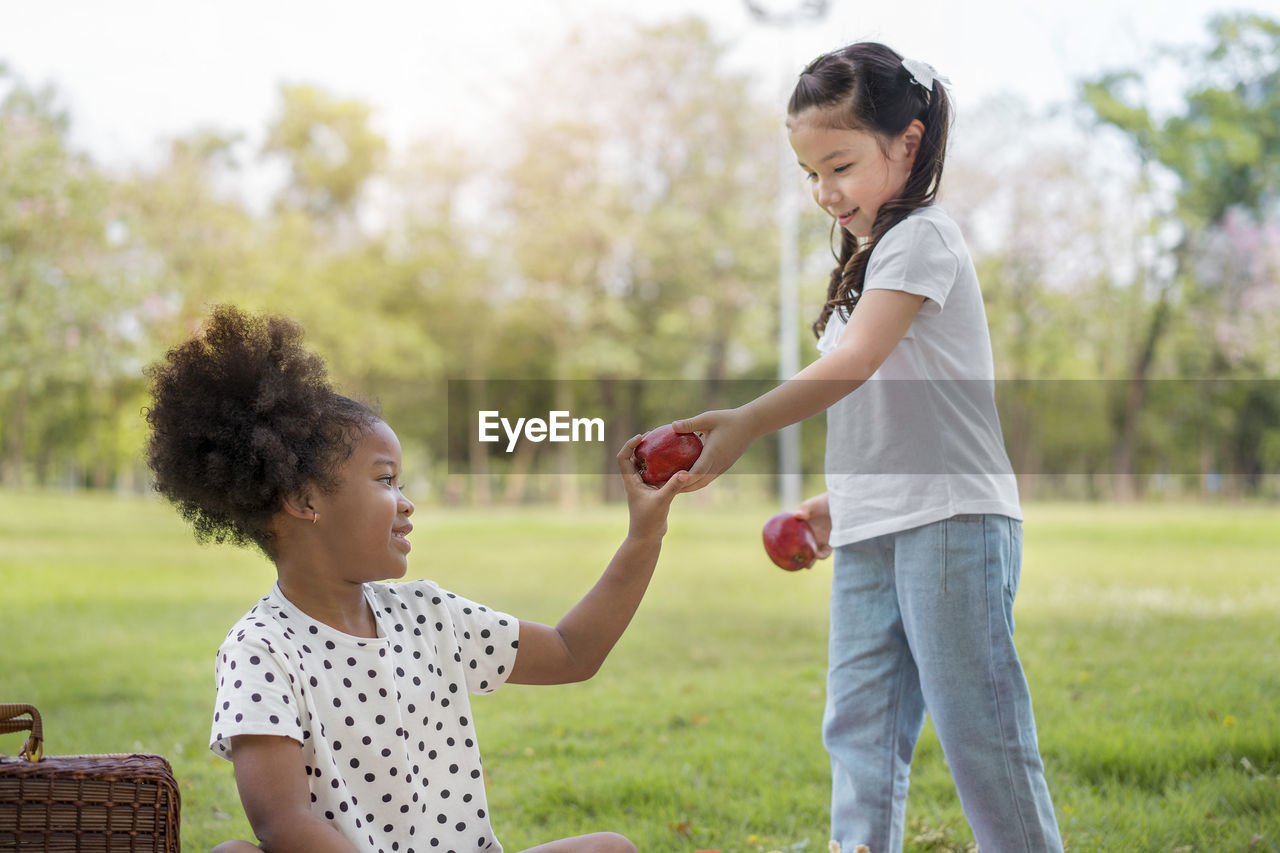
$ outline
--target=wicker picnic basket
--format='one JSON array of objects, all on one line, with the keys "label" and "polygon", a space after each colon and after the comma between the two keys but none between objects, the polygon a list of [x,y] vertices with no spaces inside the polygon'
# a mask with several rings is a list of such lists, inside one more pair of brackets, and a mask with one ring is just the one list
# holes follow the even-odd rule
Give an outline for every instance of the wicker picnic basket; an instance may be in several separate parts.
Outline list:
[{"label": "wicker picnic basket", "polygon": [[179,853],[180,793],[169,764],[162,756],[146,754],[110,754],[43,757],[42,721],[37,710],[31,705],[0,704],[0,734],[29,730],[30,736],[18,757],[0,757],[0,851],[46,851],[60,853]]}]

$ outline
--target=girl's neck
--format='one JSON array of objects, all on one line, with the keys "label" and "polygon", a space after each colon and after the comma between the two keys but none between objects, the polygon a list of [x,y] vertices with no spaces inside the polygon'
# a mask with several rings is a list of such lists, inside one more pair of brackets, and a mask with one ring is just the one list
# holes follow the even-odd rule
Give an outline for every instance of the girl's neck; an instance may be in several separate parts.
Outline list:
[{"label": "girl's neck", "polygon": [[283,565],[277,564],[279,588],[286,599],[309,617],[341,632],[355,637],[372,638],[377,637],[377,627],[373,612],[364,596],[363,584],[339,580],[330,580],[294,571]]}]

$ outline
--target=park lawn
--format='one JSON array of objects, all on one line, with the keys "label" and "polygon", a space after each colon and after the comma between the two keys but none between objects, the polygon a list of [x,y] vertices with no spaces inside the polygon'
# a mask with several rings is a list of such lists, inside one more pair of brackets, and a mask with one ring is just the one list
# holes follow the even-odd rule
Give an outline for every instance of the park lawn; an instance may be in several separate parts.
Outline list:
[{"label": "park lawn", "polygon": [[[1218,505],[1031,505],[1027,509],[1024,568],[1016,613],[1018,643],[1032,688],[1048,777],[1068,848],[1077,851],[1280,851],[1280,513],[1273,507]],[[496,830],[509,851],[567,834],[606,829],[624,832],[644,851],[824,851],[827,843],[827,768],[819,733],[823,699],[829,563],[791,576],[767,563],[757,537],[770,506],[712,507],[690,495],[677,506],[656,580],[631,629],[594,681],[560,688],[510,686],[474,701]],[[167,755],[181,783],[184,850],[201,851],[228,837],[252,837],[238,806],[230,766],[207,751],[214,651],[229,627],[275,579],[269,563],[251,551],[197,546],[175,512],[151,498],[0,492],[0,701],[32,701],[45,716],[48,753],[147,751]],[[443,510],[422,505],[416,517],[411,573],[525,618],[554,622],[594,581],[625,530],[624,508]],[[908,851],[973,849],[936,737],[928,727],[917,751],[908,819]],[[0,738],[0,752],[17,752],[20,736]]]}]

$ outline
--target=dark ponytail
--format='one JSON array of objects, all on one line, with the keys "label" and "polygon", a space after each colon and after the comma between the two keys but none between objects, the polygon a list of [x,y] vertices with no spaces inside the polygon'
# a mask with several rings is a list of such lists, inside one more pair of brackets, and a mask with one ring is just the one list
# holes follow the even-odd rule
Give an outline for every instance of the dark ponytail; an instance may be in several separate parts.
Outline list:
[{"label": "dark ponytail", "polygon": [[884,144],[899,135],[915,119],[925,126],[911,172],[901,195],[881,206],[868,239],[862,243],[842,228],[836,267],[832,270],[826,301],[812,329],[819,336],[835,310],[847,319],[861,295],[870,253],[882,236],[914,210],[933,204],[942,175],[951,113],[949,98],[942,83],[935,79],[930,90],[925,89],[902,64],[903,57],[881,43],[860,42],[821,56],[803,70],[788,103],[788,113],[792,118],[809,109],[820,108],[833,127],[874,133]]}]

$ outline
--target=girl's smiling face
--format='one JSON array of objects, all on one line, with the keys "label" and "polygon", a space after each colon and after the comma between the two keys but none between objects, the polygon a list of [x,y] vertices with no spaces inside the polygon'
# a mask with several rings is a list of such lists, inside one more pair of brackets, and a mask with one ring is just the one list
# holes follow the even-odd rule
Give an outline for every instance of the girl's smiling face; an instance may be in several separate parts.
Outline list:
[{"label": "girl's smiling face", "polygon": [[902,194],[911,171],[924,126],[916,119],[899,135],[884,144],[871,132],[838,127],[825,109],[810,108],[787,120],[790,142],[809,181],[815,202],[832,216],[841,227],[857,237],[868,237],[881,206]]},{"label": "girl's smiling face", "polygon": [[312,503],[319,518],[317,531],[326,537],[325,547],[350,581],[360,582],[402,577],[407,572],[407,555],[411,548],[407,536],[413,527],[409,520],[415,506],[401,491],[401,446],[395,434],[387,424],[379,419],[356,442],[350,455],[337,472],[338,484],[332,492],[313,494]]}]

